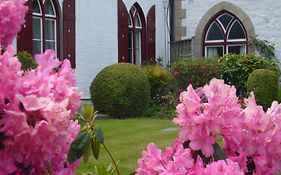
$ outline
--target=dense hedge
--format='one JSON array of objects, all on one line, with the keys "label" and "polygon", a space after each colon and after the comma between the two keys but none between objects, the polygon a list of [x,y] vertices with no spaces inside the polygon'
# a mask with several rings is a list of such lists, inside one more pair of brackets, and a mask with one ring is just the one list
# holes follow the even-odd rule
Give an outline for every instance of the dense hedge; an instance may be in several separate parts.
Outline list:
[{"label": "dense hedge", "polygon": [[163,97],[169,94],[171,87],[171,85],[173,78],[170,72],[164,68],[163,68],[158,65],[147,65],[142,67],[145,73],[148,78],[151,90],[151,98],[153,101],[154,102],[158,104],[161,104],[163,100]]},{"label": "dense hedge", "polygon": [[202,58],[198,58],[190,59],[186,58],[184,59],[179,59],[172,63],[172,67],[171,69],[172,73],[176,80],[177,84],[178,87],[180,91],[185,90],[188,85],[191,84],[195,87],[201,87],[208,83],[213,78],[221,78],[222,65],[221,67],[221,65],[216,58],[207,58],[209,59]]},{"label": "dense hedge", "polygon": [[248,95],[250,92],[254,92],[257,104],[262,105],[265,111],[266,109],[270,107],[272,102],[277,99],[278,87],[278,75],[279,74],[274,71],[263,69],[257,69],[252,72],[249,77],[247,81],[247,89]]},{"label": "dense hedge", "polygon": [[238,91],[240,96],[245,96],[246,90],[247,88],[246,83],[249,76],[254,70],[259,69],[266,69],[273,70],[279,72],[279,68],[275,61],[266,59],[262,57],[258,56],[250,55],[244,55],[228,54],[223,57],[219,60],[222,65],[223,70],[222,71],[222,77],[225,81],[227,83],[235,86]]},{"label": "dense hedge", "polygon": [[139,116],[143,114],[147,109],[149,105],[150,101],[150,88],[148,80],[143,70],[139,67],[135,65],[129,64],[115,64],[107,67],[102,70],[95,78],[92,82],[90,89],[92,99],[95,109],[99,111],[99,113],[108,114],[118,118],[130,117]]}]

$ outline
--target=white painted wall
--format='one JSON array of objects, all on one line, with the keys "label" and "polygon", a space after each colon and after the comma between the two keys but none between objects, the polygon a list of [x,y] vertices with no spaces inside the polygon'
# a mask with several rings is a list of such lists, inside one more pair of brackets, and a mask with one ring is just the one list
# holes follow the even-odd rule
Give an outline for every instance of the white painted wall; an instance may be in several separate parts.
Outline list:
[{"label": "white painted wall", "polygon": [[[277,58],[281,61],[281,6],[281,0],[262,0],[264,1],[256,0],[224,0],[230,2],[237,6],[245,12],[250,18],[255,28],[255,32],[259,39],[267,40],[275,44],[276,50],[276,54]],[[186,8],[186,19],[182,20],[182,25],[187,27],[187,32],[186,36],[181,39],[191,38],[195,35],[195,31],[198,24],[201,19],[206,12],[217,3],[221,2],[221,0],[184,0],[181,7]]]},{"label": "white painted wall", "polygon": [[[77,85],[83,93],[83,98],[88,99],[90,98],[89,87],[93,79],[99,71],[100,72],[104,67],[118,62],[118,31],[117,0],[108,0],[104,1],[98,0],[80,0],[76,2],[76,65]],[[164,56],[164,13],[162,2],[162,0],[139,0],[138,2],[146,15],[152,5],[156,4],[156,56],[163,58]],[[123,0],[128,10],[129,10],[136,0]]]}]

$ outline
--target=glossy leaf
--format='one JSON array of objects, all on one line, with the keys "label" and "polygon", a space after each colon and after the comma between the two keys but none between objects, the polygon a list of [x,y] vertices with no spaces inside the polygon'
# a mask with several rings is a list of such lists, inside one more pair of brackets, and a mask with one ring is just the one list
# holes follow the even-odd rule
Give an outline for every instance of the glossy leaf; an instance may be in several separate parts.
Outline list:
[{"label": "glossy leaf", "polygon": [[87,163],[91,154],[91,146],[89,143],[88,145],[85,152],[84,151],[83,158],[83,162],[86,163]]},{"label": "glossy leaf", "polygon": [[100,143],[104,143],[104,139],[103,130],[102,129],[97,127],[98,128],[94,128],[93,131],[95,135],[98,142]]},{"label": "glossy leaf", "polygon": [[95,141],[92,140],[91,144],[92,152],[96,160],[98,159],[100,151],[100,143],[98,141],[94,140]]},{"label": "glossy leaf", "polygon": [[81,132],[83,133],[79,133],[79,134],[75,140],[74,140],[70,146],[70,149],[67,156],[67,160],[71,163],[75,162],[78,159],[84,154],[87,148],[90,143],[90,139],[91,135],[89,132]]}]

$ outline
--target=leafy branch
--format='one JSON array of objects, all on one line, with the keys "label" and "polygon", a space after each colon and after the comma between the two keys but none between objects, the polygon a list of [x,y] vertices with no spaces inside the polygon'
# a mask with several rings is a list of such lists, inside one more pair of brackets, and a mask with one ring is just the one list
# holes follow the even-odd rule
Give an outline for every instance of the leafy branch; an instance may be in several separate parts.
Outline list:
[{"label": "leafy branch", "polygon": [[[96,112],[94,112],[94,107],[91,105],[84,105],[82,108],[82,114],[77,116],[76,117],[76,118],[79,122],[82,129],[81,130],[77,137],[72,143],[70,146],[70,150],[69,150],[67,158],[70,163],[74,163],[75,161],[79,159],[83,156],[83,160],[86,164],[87,163],[92,151],[92,154],[96,160],[98,159],[100,151],[100,145],[102,145],[105,149],[111,159],[113,164],[115,167],[117,174],[117,175],[121,175],[120,174],[117,164],[112,155],[106,146],[104,142],[104,137],[103,130],[100,128],[95,126]],[[106,175],[111,174],[111,171],[96,171],[99,172],[103,172],[102,174],[98,173],[100,175]],[[103,167],[97,166],[99,170],[100,169],[106,170],[106,169],[103,164]]]}]

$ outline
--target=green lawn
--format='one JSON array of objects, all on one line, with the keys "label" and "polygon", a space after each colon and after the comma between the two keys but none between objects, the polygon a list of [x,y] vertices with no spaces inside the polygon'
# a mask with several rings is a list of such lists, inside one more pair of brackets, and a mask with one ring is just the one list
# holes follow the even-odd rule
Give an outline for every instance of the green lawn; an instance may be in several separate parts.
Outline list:
[{"label": "green lawn", "polygon": [[[119,161],[119,166],[121,175],[127,175],[135,171],[137,165],[137,161],[140,157],[142,151],[146,149],[147,144],[153,142],[161,149],[172,144],[172,142],[177,136],[178,131],[173,130],[163,131],[163,129],[167,128],[171,128],[175,127],[171,120],[156,119],[140,118],[134,119],[126,119],[122,120],[112,119],[97,120],[96,124],[103,129],[105,137],[105,143],[110,150],[116,160]],[[76,171],[78,175],[82,175],[83,172],[91,172],[92,165],[96,163],[111,162],[108,156],[102,148],[99,160],[97,162],[92,156],[87,164],[81,163],[80,168]]]}]

